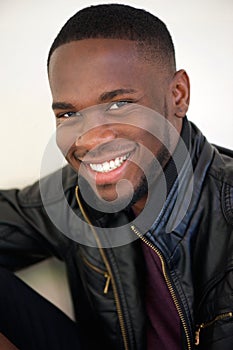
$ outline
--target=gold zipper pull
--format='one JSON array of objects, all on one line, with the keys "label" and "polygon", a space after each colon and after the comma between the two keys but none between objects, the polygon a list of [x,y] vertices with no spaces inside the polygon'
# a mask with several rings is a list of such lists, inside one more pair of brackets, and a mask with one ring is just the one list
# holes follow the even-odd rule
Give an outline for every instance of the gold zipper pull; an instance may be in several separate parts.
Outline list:
[{"label": "gold zipper pull", "polygon": [[198,346],[200,342],[200,333],[201,329],[203,329],[208,327],[212,325],[217,321],[222,320],[229,318],[231,318],[233,315],[233,313],[231,312],[228,312],[221,314],[217,316],[209,322],[200,324],[197,329],[195,333],[195,345]]},{"label": "gold zipper pull", "polygon": [[195,345],[198,346],[200,342],[200,332],[204,325],[205,324],[200,324],[202,325],[198,326],[197,330],[195,332]]},{"label": "gold zipper pull", "polygon": [[111,279],[111,276],[106,272],[104,275],[104,276],[106,279],[105,287],[104,290],[104,294],[107,294],[108,292],[109,287]]}]

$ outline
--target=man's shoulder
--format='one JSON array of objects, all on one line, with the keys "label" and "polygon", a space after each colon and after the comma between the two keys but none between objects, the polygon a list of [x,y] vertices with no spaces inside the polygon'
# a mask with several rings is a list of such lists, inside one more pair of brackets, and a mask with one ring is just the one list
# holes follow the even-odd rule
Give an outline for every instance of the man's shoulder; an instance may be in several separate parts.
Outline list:
[{"label": "man's shoulder", "polygon": [[219,146],[214,145],[214,156],[213,161],[211,165],[209,173],[211,177],[213,177],[218,183],[222,205],[222,210],[227,221],[233,226],[233,151],[229,149]]},{"label": "man's shoulder", "polygon": [[217,145],[213,145],[214,149],[214,155],[213,162],[210,169],[211,173],[216,176],[216,178],[223,182],[224,183],[228,183],[229,186],[233,186],[233,151],[229,149]]},{"label": "man's shoulder", "polygon": [[71,167],[68,165],[57,170],[50,174],[46,176],[41,178],[36,182],[20,191],[19,192],[19,200],[21,205],[30,207],[42,206],[45,204],[50,204],[55,203],[63,199],[66,194],[77,185],[77,175]]}]

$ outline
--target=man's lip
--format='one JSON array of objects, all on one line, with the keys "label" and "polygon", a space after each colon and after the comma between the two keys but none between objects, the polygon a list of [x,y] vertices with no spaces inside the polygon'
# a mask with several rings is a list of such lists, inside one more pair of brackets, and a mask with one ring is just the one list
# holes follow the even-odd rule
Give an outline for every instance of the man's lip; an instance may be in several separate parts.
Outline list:
[{"label": "man's lip", "polygon": [[[121,166],[117,168],[107,172],[97,172],[91,169],[90,164],[86,163],[85,162],[81,163],[81,168],[83,163],[83,169],[85,173],[85,177],[87,178],[89,177],[91,181],[95,181],[94,182],[97,186],[100,185],[114,184],[118,182],[122,177],[126,169],[133,157],[136,150],[135,148],[135,150],[131,152],[129,156],[121,165]],[[82,171],[80,168],[81,172],[83,172]]]},{"label": "man's lip", "polygon": [[96,154],[98,152],[95,152],[95,154],[91,154],[91,151],[84,156],[85,157],[80,157],[76,154],[75,153],[75,158],[86,165],[95,164],[101,164],[105,162],[109,162],[114,159],[122,157],[128,154],[130,155],[135,152],[135,148],[131,148],[129,149],[125,149],[120,152],[119,151],[107,152],[100,155]]},{"label": "man's lip", "polygon": [[97,172],[91,169],[90,166],[86,166],[87,172],[97,186],[100,185],[108,185],[117,183],[122,177],[123,174],[125,170],[129,163],[129,161],[128,159],[122,163],[120,167],[117,168],[108,172]]}]

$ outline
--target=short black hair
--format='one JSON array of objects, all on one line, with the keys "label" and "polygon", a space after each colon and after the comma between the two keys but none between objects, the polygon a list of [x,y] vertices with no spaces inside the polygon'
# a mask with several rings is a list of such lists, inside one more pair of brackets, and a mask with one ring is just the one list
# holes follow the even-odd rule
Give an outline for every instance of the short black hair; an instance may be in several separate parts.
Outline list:
[{"label": "short black hair", "polygon": [[173,42],[170,34],[165,24],[159,18],[144,10],[135,8],[127,5],[117,4],[102,4],[88,7],[79,11],[68,20],[59,32],[52,45],[49,52],[47,64],[49,64],[52,53],[60,46],[71,42],[90,38],[119,39],[135,41],[138,49],[143,55],[145,59],[149,60],[153,59],[165,66],[175,69],[175,54]]}]

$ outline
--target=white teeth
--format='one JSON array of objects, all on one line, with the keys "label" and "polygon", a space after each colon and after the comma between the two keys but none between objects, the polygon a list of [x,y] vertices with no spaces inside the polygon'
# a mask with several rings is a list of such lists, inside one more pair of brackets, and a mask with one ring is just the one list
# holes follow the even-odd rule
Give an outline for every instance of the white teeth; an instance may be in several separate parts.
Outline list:
[{"label": "white teeth", "polygon": [[120,163],[120,158],[118,157],[116,158],[114,164],[115,162],[116,167],[120,166],[121,162]]},{"label": "white teeth", "polygon": [[101,164],[97,164],[96,166],[98,171],[102,172],[103,170],[103,166]]},{"label": "white teeth", "polygon": [[103,171],[105,172],[109,171],[110,165],[108,162],[104,162],[103,165]]},{"label": "white teeth", "polygon": [[105,162],[100,164],[90,163],[90,166],[93,171],[104,173],[114,170],[122,165],[123,162],[128,159],[130,154],[129,153],[125,155],[124,156],[115,158],[115,159],[108,162],[109,161],[105,161]]},{"label": "white teeth", "polygon": [[111,169],[115,168],[115,163],[112,159],[110,162],[110,168],[113,168]]}]

